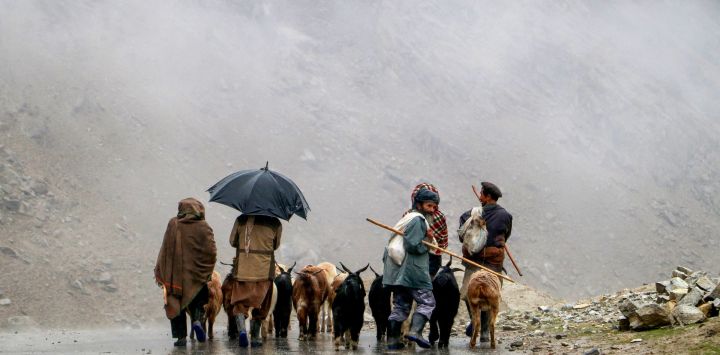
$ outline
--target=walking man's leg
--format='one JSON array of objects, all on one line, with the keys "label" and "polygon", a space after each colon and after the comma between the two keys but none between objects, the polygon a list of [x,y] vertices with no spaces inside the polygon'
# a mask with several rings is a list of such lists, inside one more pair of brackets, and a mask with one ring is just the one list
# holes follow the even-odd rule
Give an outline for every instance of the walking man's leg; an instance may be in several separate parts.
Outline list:
[{"label": "walking man's leg", "polygon": [[423,289],[421,290],[412,290],[411,294],[417,305],[415,312],[412,319],[410,331],[406,337],[410,340],[416,342],[417,345],[423,348],[430,348],[431,346],[430,342],[426,339],[422,337],[422,332],[426,323],[428,322],[436,305],[434,296],[431,290]]}]

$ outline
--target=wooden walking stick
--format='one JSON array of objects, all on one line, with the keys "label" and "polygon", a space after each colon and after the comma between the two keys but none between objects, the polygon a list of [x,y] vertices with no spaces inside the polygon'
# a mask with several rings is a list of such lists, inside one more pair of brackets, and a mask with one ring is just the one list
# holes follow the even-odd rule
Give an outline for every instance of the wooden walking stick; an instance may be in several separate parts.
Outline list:
[{"label": "wooden walking stick", "polygon": [[[519,275],[520,276],[522,277],[523,275],[520,270],[515,260],[506,244],[504,244],[504,249],[514,267]],[[472,184],[472,189],[479,201],[480,195],[475,186],[473,185]]]},{"label": "wooden walking stick", "polygon": [[[496,272],[471,260],[465,258],[460,255],[434,245],[423,240],[422,242],[427,246],[438,250],[442,252],[457,258],[471,265],[489,272],[499,277],[507,280],[514,283],[516,282],[514,280],[506,276]],[[375,225],[390,231],[399,235],[404,235],[404,233],[395,229],[394,228],[373,220],[369,218],[366,218],[367,221]]]}]

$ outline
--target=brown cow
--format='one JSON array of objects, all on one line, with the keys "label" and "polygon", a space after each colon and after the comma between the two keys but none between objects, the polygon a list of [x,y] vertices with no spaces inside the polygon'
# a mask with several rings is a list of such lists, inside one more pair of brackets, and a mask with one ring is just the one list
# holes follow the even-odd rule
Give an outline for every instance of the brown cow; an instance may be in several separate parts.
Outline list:
[{"label": "brown cow", "polygon": [[481,329],[480,315],[481,311],[487,311],[489,317],[489,328],[491,340],[491,348],[495,349],[496,345],[495,334],[495,325],[501,299],[501,285],[498,277],[484,270],[480,270],[473,274],[468,285],[467,295],[467,299],[470,305],[473,331],[470,343],[470,348],[475,348],[477,337]]},{"label": "brown cow", "polygon": [[317,334],[318,317],[321,307],[328,297],[329,291],[329,286],[322,268],[310,265],[308,265],[298,272],[293,287],[292,302],[296,312],[299,323],[299,339],[302,340],[314,339]]},{"label": "brown cow", "polygon": [[[320,326],[319,330],[321,333],[324,332],[333,333],[332,304],[329,298],[322,305],[320,320]],[[316,265],[324,270],[328,285],[332,285],[333,281],[338,274],[336,266],[328,262],[322,262]]]}]

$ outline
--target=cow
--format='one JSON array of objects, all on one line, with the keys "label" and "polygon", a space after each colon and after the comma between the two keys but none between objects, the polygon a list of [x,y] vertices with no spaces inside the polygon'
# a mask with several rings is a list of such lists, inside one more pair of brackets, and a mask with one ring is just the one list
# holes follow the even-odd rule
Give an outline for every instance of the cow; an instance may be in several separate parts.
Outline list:
[{"label": "cow", "polygon": [[277,301],[273,312],[273,316],[275,335],[276,338],[287,338],[287,334],[292,307],[292,302],[293,288],[291,275],[292,271],[296,264],[295,262],[288,270],[279,265],[280,274],[275,277],[274,282],[277,289]]},{"label": "cow", "polygon": [[433,345],[438,341],[437,348],[447,348],[449,344],[449,339],[454,320],[457,314],[460,301],[460,295],[458,285],[453,272],[464,270],[457,268],[451,268],[452,258],[441,268],[432,281],[433,288],[433,292],[436,302],[436,307],[433,311],[430,321],[430,329],[429,340]]},{"label": "cow", "polygon": [[480,270],[471,275],[471,279],[468,285],[467,295],[467,299],[470,305],[472,324],[473,330],[469,348],[475,348],[477,337],[481,329],[481,323],[480,314],[482,310],[488,312],[489,320],[489,330],[490,334],[491,348],[495,349],[496,345],[495,334],[495,325],[501,299],[501,285],[499,277],[485,270]]},{"label": "cow", "polygon": [[[203,306],[205,316],[201,321],[203,329],[210,340],[214,338],[213,326],[216,318],[222,306],[223,300],[223,294],[221,289],[220,274],[214,270],[211,276],[211,280],[207,282],[208,296],[208,303]],[[195,330],[191,327],[190,338],[194,339]]]},{"label": "cow", "polygon": [[349,273],[342,271],[342,267],[335,267],[340,270],[341,270],[335,277],[332,281],[330,285],[330,288],[327,302],[325,302],[331,305],[334,300],[336,295],[336,291],[342,283],[347,277]]},{"label": "cow", "polygon": [[363,268],[353,272],[348,269],[344,264],[340,263],[343,269],[348,275],[337,289],[332,306],[334,323],[333,327],[334,333],[334,340],[335,350],[338,351],[340,346],[343,342],[346,349],[358,350],[358,346],[359,334],[364,322],[365,299],[366,291],[362,280],[360,274],[368,268],[369,264]]},{"label": "cow", "polygon": [[382,284],[383,276],[370,267],[371,271],[375,274],[375,278],[372,282],[368,296],[368,301],[371,311],[371,312],[376,324],[376,338],[378,342],[382,342],[384,337],[385,337],[388,325],[388,319],[391,312],[391,291]]},{"label": "cow", "polygon": [[[328,299],[323,303],[321,311],[319,331],[321,332],[333,333],[332,326],[333,326],[332,313],[331,300]],[[331,285],[333,281],[338,274],[336,266],[328,262],[322,262],[316,265],[316,266],[324,270],[328,286]]]},{"label": "cow", "polygon": [[317,334],[318,316],[323,303],[326,301],[329,291],[329,286],[323,269],[312,265],[308,265],[300,271],[296,273],[296,278],[293,287],[292,302],[296,312],[299,323],[299,340],[305,340],[314,339]]}]

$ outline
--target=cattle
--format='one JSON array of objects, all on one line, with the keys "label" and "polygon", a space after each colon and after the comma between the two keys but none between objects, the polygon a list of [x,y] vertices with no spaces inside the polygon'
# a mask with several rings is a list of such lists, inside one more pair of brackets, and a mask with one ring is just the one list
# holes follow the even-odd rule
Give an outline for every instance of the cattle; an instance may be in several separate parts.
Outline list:
[{"label": "cattle", "polygon": [[[204,319],[201,319],[202,327],[210,340],[214,338],[213,326],[216,318],[222,306],[223,298],[223,294],[221,289],[220,274],[214,270],[211,276],[211,280],[207,282],[208,294],[208,303],[202,307],[204,308],[205,315]],[[191,328],[190,337],[193,340],[195,332],[194,328]]]},{"label": "cattle", "polygon": [[[326,303],[328,303],[331,305],[335,298],[337,290],[342,283],[347,277],[349,273],[342,271],[340,271],[335,277],[331,283],[328,298]],[[338,269],[342,270],[342,268],[336,267]]]},{"label": "cattle", "polygon": [[450,334],[455,318],[457,314],[460,301],[460,295],[458,285],[453,272],[464,270],[456,268],[451,268],[452,257],[449,262],[441,268],[432,281],[433,288],[433,292],[436,302],[436,307],[433,311],[430,321],[430,330],[429,339],[433,346],[437,340],[438,348],[448,348]]},{"label": "cattle", "polygon": [[353,272],[341,263],[343,270],[347,272],[347,276],[337,289],[332,305],[334,324],[333,328],[334,332],[334,340],[335,350],[338,351],[340,346],[343,342],[346,349],[358,350],[358,346],[359,334],[364,322],[365,299],[366,291],[362,280],[360,274],[368,268],[369,264],[363,268]]},{"label": "cattle", "polygon": [[323,269],[312,265],[308,265],[300,271],[296,273],[296,278],[293,287],[292,302],[296,312],[299,323],[299,340],[305,340],[314,339],[317,334],[318,316],[323,303],[326,301],[329,291],[329,286]]},{"label": "cattle", "polygon": [[481,311],[487,311],[489,318],[489,329],[491,345],[492,350],[496,348],[495,331],[495,324],[501,300],[501,285],[499,277],[483,269],[472,274],[471,279],[468,285],[467,297],[470,307],[473,331],[470,343],[470,348],[475,348],[477,337],[481,329]]},{"label": "cattle", "polygon": [[[332,319],[332,313],[331,300],[328,299],[323,303],[321,311],[319,331],[324,332],[332,333],[333,320]],[[328,262],[322,262],[316,265],[316,266],[324,270],[328,286],[331,285],[333,281],[338,274],[336,266]]]},{"label": "cattle", "polygon": [[295,262],[288,270],[279,265],[280,274],[275,277],[274,282],[277,289],[277,301],[273,312],[273,316],[275,335],[276,338],[286,338],[288,330],[290,317],[292,308],[292,300],[293,288],[291,275],[292,271],[296,264]]},{"label": "cattle", "polygon": [[388,325],[388,318],[391,312],[391,291],[383,285],[383,276],[370,267],[376,278],[372,282],[368,296],[368,301],[371,311],[371,312],[376,324],[376,338],[378,342],[382,342],[383,338],[385,337]]}]

